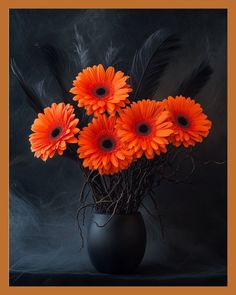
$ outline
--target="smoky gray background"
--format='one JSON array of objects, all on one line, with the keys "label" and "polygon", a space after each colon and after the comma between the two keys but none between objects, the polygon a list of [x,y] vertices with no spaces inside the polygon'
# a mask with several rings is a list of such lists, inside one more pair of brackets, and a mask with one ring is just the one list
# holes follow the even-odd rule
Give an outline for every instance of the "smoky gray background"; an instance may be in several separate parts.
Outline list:
[{"label": "smoky gray background", "polygon": [[[119,69],[129,73],[129,67],[135,52],[150,34],[159,29],[168,29],[182,39],[182,49],[178,51],[168,67],[157,92],[155,98],[162,99],[176,91],[178,85],[203,59],[208,58],[214,71],[211,80],[203,90],[197,95],[196,100],[201,103],[205,111],[213,122],[213,127],[208,138],[194,149],[195,160],[207,161],[211,160],[226,161],[226,126],[227,95],[226,80],[226,31],[227,15],[225,10],[38,10],[19,10],[11,9],[10,14],[10,58],[14,58],[27,81],[42,94],[45,106],[62,100],[60,88],[50,72],[42,55],[36,45],[50,43],[65,50],[72,59],[76,58],[74,43],[74,25],[77,25],[79,33],[83,35],[91,54],[91,65],[103,63],[106,50],[110,43],[119,50],[120,64]],[[96,273],[88,258],[86,247],[80,252],[80,239],[76,223],[76,212],[79,205],[79,193],[84,180],[80,171],[73,161],[63,157],[56,157],[45,162],[36,159],[30,151],[28,137],[31,132],[30,128],[36,115],[26,101],[25,94],[14,77],[10,74],[10,230],[10,272],[45,273],[81,273],[91,275]],[[145,269],[151,269],[147,279],[156,273],[159,277],[174,278],[185,276],[191,277],[226,274],[226,232],[227,218],[226,165],[208,165],[197,171],[191,179],[192,184],[178,184],[164,183],[155,191],[165,230],[165,239],[161,238],[159,222],[143,212],[148,234],[147,248],[142,265],[135,275],[145,276]],[[147,199],[146,203],[152,213],[156,214],[152,205]],[[74,76],[68,77],[69,88]]]}]

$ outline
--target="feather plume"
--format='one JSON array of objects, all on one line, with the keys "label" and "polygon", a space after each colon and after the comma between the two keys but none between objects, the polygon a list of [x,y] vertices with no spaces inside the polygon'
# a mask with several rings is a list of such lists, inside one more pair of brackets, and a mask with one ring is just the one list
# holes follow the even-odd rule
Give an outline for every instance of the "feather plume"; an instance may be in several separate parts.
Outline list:
[{"label": "feather plume", "polygon": [[90,65],[89,50],[85,45],[85,44],[83,36],[79,34],[78,29],[76,25],[74,25],[75,39],[74,45],[75,47],[75,52],[77,57],[75,61],[78,68],[78,72]]},{"label": "feather plume", "polygon": [[171,35],[166,32],[161,30],[155,32],[145,41],[143,45],[136,53],[133,59],[130,75],[131,79],[131,85],[134,90],[133,100],[136,100],[140,98],[152,98],[157,90],[162,76],[166,68],[167,67],[174,52],[180,47],[179,40],[175,35]]},{"label": "feather plume", "polygon": [[40,80],[39,82],[35,83],[34,88],[35,92],[37,93],[41,100],[42,99],[46,97],[46,80],[44,79]]},{"label": "feather plume", "polygon": [[82,127],[84,123],[84,110],[80,108],[77,107],[75,102],[72,100],[72,96],[69,92],[69,88],[72,86],[68,84],[73,80],[74,76],[70,68],[70,62],[66,53],[62,50],[58,49],[53,46],[49,45],[46,45],[38,47],[42,50],[46,59],[49,67],[51,71],[56,79],[63,93],[63,100],[66,104],[68,103],[74,106],[75,110],[74,111],[76,115],[80,120],[79,126]]},{"label": "feather plume", "polygon": [[176,95],[182,95],[186,97],[190,97],[194,98],[199,92],[206,84],[210,78],[213,72],[208,60],[204,60],[206,61],[201,62],[201,64],[193,70],[187,78],[180,84],[176,93]]},{"label": "feather plume", "polygon": [[117,65],[120,61],[118,57],[119,49],[113,46],[112,42],[111,42],[105,54],[105,61],[104,65],[105,67],[112,66],[113,66],[113,67]]},{"label": "feather plume", "polygon": [[69,96],[69,88],[68,81],[70,81],[71,72],[70,74],[69,69],[70,62],[67,55],[64,51],[53,46],[49,44],[44,44],[46,45],[38,45],[38,48],[40,48],[47,62],[49,68],[53,75],[57,81],[62,91],[63,95],[63,99],[65,103],[71,103],[71,99],[67,96]]},{"label": "feather plume", "polygon": [[20,71],[14,60],[15,59],[12,59],[10,64],[13,75],[14,75],[21,86],[25,93],[29,104],[35,111],[37,113],[43,112],[44,107],[38,96],[33,88],[28,85],[27,84]]}]

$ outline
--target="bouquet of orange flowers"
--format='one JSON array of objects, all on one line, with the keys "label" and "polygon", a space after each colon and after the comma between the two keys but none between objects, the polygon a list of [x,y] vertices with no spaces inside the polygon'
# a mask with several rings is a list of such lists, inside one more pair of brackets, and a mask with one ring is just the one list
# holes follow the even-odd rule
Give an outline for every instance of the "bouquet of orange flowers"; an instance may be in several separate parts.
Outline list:
[{"label": "bouquet of orange flowers", "polygon": [[71,157],[77,162],[85,177],[85,181],[80,196],[81,207],[78,214],[90,207],[94,208],[96,212],[109,213],[111,217],[115,214],[131,214],[138,211],[145,198],[148,194],[156,205],[154,193],[155,188],[163,179],[173,181],[178,170],[176,166],[178,155],[184,154],[192,160],[189,147],[193,147],[207,137],[212,124],[200,105],[194,99],[199,90],[205,85],[211,75],[212,71],[207,61],[202,62],[181,84],[177,92],[161,100],[154,100],[162,76],[175,52],[180,47],[178,38],[163,31],[157,31],[148,38],[134,56],[129,75],[126,75],[115,67],[111,57],[112,49],[106,54],[106,66],[101,64],[90,66],[86,65],[88,49],[84,46],[83,40],[76,30],[77,48],[80,70],[74,81],[72,89],[66,89],[61,76],[63,72],[61,67],[63,56],[53,46],[42,46],[41,48],[52,71],[63,90],[65,95],[61,103],[53,103],[45,108],[32,89],[28,87],[15,63],[12,63],[12,70],[26,93],[32,107],[39,113],[32,126],[32,133],[29,137],[32,151],[36,157],[46,161],[56,154]]}]

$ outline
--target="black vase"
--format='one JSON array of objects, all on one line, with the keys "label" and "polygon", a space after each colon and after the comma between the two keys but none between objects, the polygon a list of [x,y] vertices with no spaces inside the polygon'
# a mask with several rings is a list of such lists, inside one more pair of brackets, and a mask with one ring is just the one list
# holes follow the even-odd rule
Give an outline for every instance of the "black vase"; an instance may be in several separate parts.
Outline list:
[{"label": "black vase", "polygon": [[94,266],[99,272],[115,274],[130,273],[134,271],[140,264],[144,255],[146,244],[146,231],[144,222],[141,213],[138,213],[130,215],[115,215],[110,219],[111,215],[105,214],[93,214],[89,227],[87,236],[88,242],[88,250],[90,258]]}]

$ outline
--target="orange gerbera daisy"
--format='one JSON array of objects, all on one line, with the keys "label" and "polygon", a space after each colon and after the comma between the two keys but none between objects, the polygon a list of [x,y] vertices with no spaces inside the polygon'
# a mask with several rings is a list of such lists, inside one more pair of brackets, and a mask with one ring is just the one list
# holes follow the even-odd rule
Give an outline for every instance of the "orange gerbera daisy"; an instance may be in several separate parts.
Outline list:
[{"label": "orange gerbera daisy", "polygon": [[70,104],[58,103],[60,104],[53,103],[51,107],[47,107],[44,109],[44,113],[39,113],[32,126],[31,129],[34,133],[29,136],[29,140],[31,144],[31,151],[35,152],[35,156],[38,158],[40,157],[45,162],[48,158],[52,158],[56,152],[61,156],[66,148],[66,143],[77,143],[78,139],[74,135],[79,132],[79,129],[76,127],[80,119],[75,119],[74,108]]},{"label": "orange gerbera daisy", "polygon": [[128,148],[132,149],[138,159],[144,154],[148,159],[152,159],[156,153],[158,155],[162,152],[166,152],[167,150],[166,146],[169,142],[167,138],[173,132],[172,128],[172,124],[169,119],[169,113],[163,110],[163,108],[160,102],[149,100],[144,100],[132,103],[131,107],[127,107],[120,112],[120,116],[117,120],[117,126],[118,134],[122,139],[128,146]]},{"label": "orange gerbera daisy", "polygon": [[116,116],[108,117],[104,114],[95,119],[86,127],[81,131],[78,143],[79,145],[78,151],[79,157],[83,159],[83,166],[87,167],[91,170],[98,170],[100,174],[113,174],[118,172],[124,169],[127,169],[132,161],[132,153],[126,149],[124,147],[121,141],[117,135],[117,132],[115,128]]},{"label": "orange gerbera daisy", "polygon": [[73,100],[78,101],[78,106],[86,109],[88,115],[94,113],[95,117],[107,111],[109,114],[113,114],[122,107],[129,103],[128,98],[129,94],[132,90],[129,84],[126,83],[126,81],[129,77],[124,75],[124,73],[120,71],[115,72],[114,68],[110,66],[105,72],[104,66],[100,64],[97,66],[89,67],[80,72],[76,78],[73,82],[73,88],[69,91],[75,95]]},{"label": "orange gerbera daisy", "polygon": [[182,144],[186,147],[190,146],[190,145],[194,146],[196,142],[202,142],[203,138],[208,136],[212,123],[211,121],[207,119],[207,115],[204,114],[202,109],[199,103],[195,103],[195,101],[189,98],[186,98],[182,96],[176,96],[176,99],[170,96],[163,101],[164,108],[169,111],[172,119],[174,132],[170,137],[172,144],[178,147]]}]

